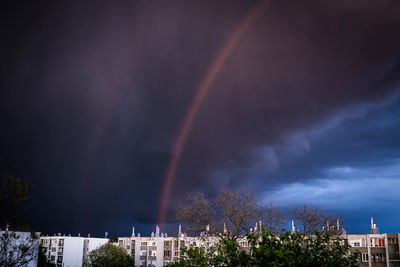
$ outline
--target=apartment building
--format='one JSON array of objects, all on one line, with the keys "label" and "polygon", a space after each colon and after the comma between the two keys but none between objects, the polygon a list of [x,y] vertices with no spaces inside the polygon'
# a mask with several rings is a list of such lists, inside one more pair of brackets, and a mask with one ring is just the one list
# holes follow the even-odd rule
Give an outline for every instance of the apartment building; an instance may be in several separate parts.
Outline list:
[{"label": "apartment building", "polygon": [[[122,237],[118,238],[118,246],[123,247],[135,259],[135,266],[146,267],[159,267],[164,266],[168,263],[179,259],[181,246],[189,246],[208,247],[213,246],[218,242],[218,238],[214,236],[202,237],[190,237],[181,232],[180,225],[177,237],[168,237],[166,233],[159,233],[159,229],[156,225],[156,231],[152,233],[150,237],[141,237],[140,234],[136,235],[133,228],[132,237]],[[388,234],[379,234],[379,230],[373,222],[373,218],[371,218],[371,225],[370,234],[342,235],[342,238],[350,245],[352,250],[357,250],[361,253],[360,264],[361,267],[400,267],[400,233]],[[240,246],[244,249],[248,249],[248,243],[245,237],[238,240]],[[292,232],[295,232],[294,222],[292,222]]]},{"label": "apartment building", "polygon": [[49,260],[57,265],[57,267],[82,267],[83,261],[90,251],[95,249],[104,244],[108,243],[109,239],[105,238],[95,238],[88,236],[89,237],[73,236],[63,236],[60,234],[52,236],[40,236],[40,244],[43,248],[45,254]]},{"label": "apartment building", "polygon": [[[141,237],[140,234],[136,235],[133,228],[132,237],[122,237],[118,238],[118,245],[125,248],[128,253],[134,258],[135,266],[146,267],[160,267],[164,266],[168,263],[178,260],[180,255],[180,250],[183,246],[187,247],[191,246],[202,247],[206,247],[204,248],[215,246],[218,242],[218,238],[214,236],[209,236],[205,238],[201,236],[195,237],[190,237],[181,232],[181,226],[179,226],[178,235],[175,237],[168,237],[166,233],[160,233],[157,225],[156,227],[156,231],[152,233],[150,237]],[[248,247],[248,242],[243,238],[238,240],[240,245],[244,248]]]},{"label": "apartment building", "polygon": [[379,229],[373,221],[373,218],[371,218],[371,223],[370,234],[352,235],[346,235],[342,236],[348,243],[352,248],[352,250],[358,250],[361,254],[361,259],[360,266],[365,267],[400,267],[400,233],[393,233],[379,234]]}]

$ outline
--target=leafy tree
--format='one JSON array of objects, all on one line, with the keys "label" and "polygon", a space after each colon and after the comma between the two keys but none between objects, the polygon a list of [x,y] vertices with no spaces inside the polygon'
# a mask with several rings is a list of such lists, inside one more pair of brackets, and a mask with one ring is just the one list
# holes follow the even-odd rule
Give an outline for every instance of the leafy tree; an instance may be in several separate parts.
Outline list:
[{"label": "leafy tree", "polygon": [[39,246],[38,260],[37,265],[39,267],[56,267],[56,265],[50,261],[49,260],[46,256],[43,250],[44,248],[41,246]]},{"label": "leafy tree", "polygon": [[105,266],[112,267],[125,267],[134,266],[134,261],[127,253],[124,248],[116,246],[110,243],[107,243],[94,250],[90,252],[85,260],[83,265],[86,267],[101,267]]},{"label": "leafy tree", "polygon": [[28,233],[20,233],[6,230],[0,233],[0,266],[24,266],[28,263],[37,258],[37,251],[39,240],[38,236],[34,232]]},{"label": "leafy tree", "polygon": [[[0,232],[0,266],[23,266],[37,258],[38,254],[38,247],[39,239],[35,232],[30,232],[30,227],[22,224],[22,216],[28,210],[27,202],[29,198],[28,186],[22,184],[19,178],[13,178],[12,176],[0,174],[0,230],[5,226],[5,230]],[[24,231],[24,233],[20,232],[15,231]]]},{"label": "leafy tree", "polygon": [[27,209],[26,203],[29,199],[28,186],[21,184],[20,178],[13,178],[12,176],[0,175],[0,214],[2,215],[0,218],[0,228],[5,226],[8,224],[15,225],[20,222],[20,217]]},{"label": "leafy tree", "polygon": [[196,247],[182,248],[180,261],[169,264],[170,267],[197,266],[233,266],[243,267],[252,266],[285,266],[292,267],[321,266],[329,267],[332,266],[341,266],[352,267],[358,266],[359,252],[351,252],[350,246],[338,237],[328,233],[316,232],[313,236],[298,232],[292,233],[285,231],[278,235],[276,235],[270,231],[264,229],[256,233],[248,234],[247,237],[249,248],[245,249],[240,247],[237,241],[226,239],[221,239],[217,245],[208,249]]}]

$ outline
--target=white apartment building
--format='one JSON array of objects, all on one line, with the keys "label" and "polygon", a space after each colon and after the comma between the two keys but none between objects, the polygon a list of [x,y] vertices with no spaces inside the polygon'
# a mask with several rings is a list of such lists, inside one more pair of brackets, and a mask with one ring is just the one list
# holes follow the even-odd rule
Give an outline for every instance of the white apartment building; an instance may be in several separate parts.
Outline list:
[{"label": "white apartment building", "polygon": [[[132,236],[130,237],[118,237],[118,246],[124,247],[129,254],[134,258],[135,266],[145,267],[160,267],[164,266],[168,263],[178,260],[180,255],[180,248],[183,246],[190,247],[188,246],[205,247],[205,248],[215,246],[218,242],[219,238],[214,236],[202,237],[190,237],[181,232],[181,226],[179,226],[178,236],[174,237],[169,237],[164,233],[160,234],[158,226],[156,226],[156,232],[152,233],[150,237],[141,237],[140,234],[136,235],[133,227]],[[244,248],[248,247],[248,242],[243,238],[238,240],[240,246]]]},{"label": "white apartment building", "polygon": [[40,243],[44,250],[45,254],[49,260],[57,265],[57,267],[82,267],[83,261],[90,251],[95,249],[104,244],[108,243],[109,239],[107,238],[99,238],[74,236],[61,236],[61,233],[56,236],[44,236],[40,237]]},{"label": "white apartment building", "polygon": [[[140,234],[136,235],[133,228],[132,237],[122,237],[118,238],[118,246],[125,248],[129,255],[133,257],[135,262],[135,266],[146,267],[162,267],[168,263],[179,259],[180,249],[183,245],[187,247],[190,246],[206,247],[214,246],[218,241],[218,237],[213,236],[203,237],[189,237],[185,234],[181,232],[181,227],[179,226],[178,236],[174,237],[169,237],[163,233],[160,234],[158,226],[156,232],[152,233],[150,237],[141,237]],[[352,250],[357,250],[361,253],[360,266],[365,267],[400,267],[400,233],[388,234],[380,234],[371,217],[371,225],[370,234],[365,234],[349,235],[345,234],[341,236],[352,248]],[[245,237],[238,240],[240,247],[247,249],[249,245]],[[294,224],[292,221],[292,231],[295,232]]]}]

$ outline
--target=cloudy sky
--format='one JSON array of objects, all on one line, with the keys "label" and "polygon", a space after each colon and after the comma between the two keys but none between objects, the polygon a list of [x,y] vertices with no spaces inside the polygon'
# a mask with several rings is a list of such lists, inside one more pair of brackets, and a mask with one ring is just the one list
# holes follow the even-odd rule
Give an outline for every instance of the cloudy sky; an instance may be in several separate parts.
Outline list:
[{"label": "cloudy sky", "polygon": [[248,187],[255,191],[260,202],[272,199],[286,208],[308,202],[341,214],[349,231],[354,233],[368,232],[369,216],[374,216],[382,232],[399,232],[400,210],[400,1],[390,1],[204,1],[51,1],[39,3],[31,1],[2,4],[0,20],[0,156],[2,169],[35,187],[33,204],[29,211],[30,225],[43,232],[127,234],[133,224],[141,232],[148,233],[156,222],[166,173],[179,133],[192,102],[212,65],[242,26],[251,19],[220,66],[194,116],[180,155],[167,203],[181,198],[188,192],[200,190],[210,194],[223,187],[236,188]]}]

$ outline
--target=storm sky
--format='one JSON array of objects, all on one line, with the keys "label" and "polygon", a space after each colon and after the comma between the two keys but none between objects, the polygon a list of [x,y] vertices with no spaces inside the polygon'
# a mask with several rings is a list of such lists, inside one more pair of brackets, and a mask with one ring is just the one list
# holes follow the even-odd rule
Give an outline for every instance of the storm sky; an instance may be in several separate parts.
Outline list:
[{"label": "storm sky", "polygon": [[[203,1],[31,1],[2,3],[0,33],[0,162],[2,168],[35,188],[28,217],[33,228],[46,233],[88,233],[100,235],[106,231],[113,235],[128,234],[134,224],[138,232],[149,233],[156,222],[163,181],[177,136],[196,91],[219,52],[259,1]],[[374,216],[381,232],[399,232],[400,207],[400,1],[390,1],[276,1],[268,1],[258,17],[252,22],[236,44],[217,74],[197,112],[184,145],[172,186],[169,203],[182,198],[186,193],[199,190],[211,195],[221,188],[251,188],[261,202],[274,200],[285,208],[310,203],[341,214],[350,233],[367,233],[370,216]]]}]

